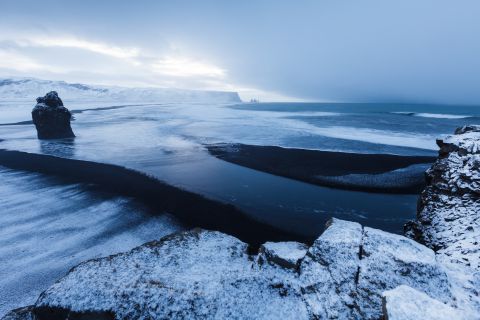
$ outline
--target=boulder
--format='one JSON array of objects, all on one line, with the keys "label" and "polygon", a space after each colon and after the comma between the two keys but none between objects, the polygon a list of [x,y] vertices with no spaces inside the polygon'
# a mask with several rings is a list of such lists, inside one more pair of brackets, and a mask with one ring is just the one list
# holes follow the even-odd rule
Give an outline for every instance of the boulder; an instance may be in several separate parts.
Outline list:
[{"label": "boulder", "polygon": [[449,306],[437,300],[430,297],[426,294],[405,285],[401,285],[396,288],[383,293],[383,311],[385,320],[416,320],[420,319],[425,320],[442,320],[463,319],[465,318],[460,311]]},{"label": "boulder", "polygon": [[[255,263],[247,253],[247,245],[236,238],[217,232],[196,229],[191,231],[172,235],[136,248],[129,252],[85,262],[76,267],[66,276],[41,295],[36,305],[36,310],[65,309],[77,312],[86,311],[107,312],[112,311],[117,319],[248,319],[289,318],[308,319],[308,313],[298,287],[291,282],[295,280],[294,272],[278,273],[273,270],[257,270],[251,266]],[[49,319],[36,312],[40,319]]]},{"label": "boulder", "polygon": [[275,264],[281,267],[286,268],[294,269],[298,268],[300,262],[303,258],[307,252],[308,248],[305,244],[297,242],[283,242],[279,243],[271,242],[267,242],[261,246],[259,250],[258,261],[259,264],[268,263]]},{"label": "boulder", "polygon": [[38,97],[36,106],[32,109],[32,118],[37,130],[37,135],[39,139],[46,139],[69,138],[75,137],[70,125],[72,115],[68,109],[63,106],[63,102],[58,96],[57,92],[51,91],[43,97]]},{"label": "boulder", "polygon": [[304,294],[305,300],[313,315],[319,319],[357,319],[361,318],[359,313],[356,288],[356,282],[358,277],[360,258],[359,254],[362,241],[362,226],[358,223],[333,219],[327,223],[327,227],[323,234],[317,239],[309,249],[301,264],[300,270],[301,284]]},{"label": "boulder", "polygon": [[361,315],[375,315],[375,319],[381,317],[382,292],[392,289],[403,284],[424,292],[445,303],[452,302],[451,285],[443,267],[437,262],[434,251],[405,237],[376,229],[365,227],[363,233],[362,244],[357,285],[358,305]]}]

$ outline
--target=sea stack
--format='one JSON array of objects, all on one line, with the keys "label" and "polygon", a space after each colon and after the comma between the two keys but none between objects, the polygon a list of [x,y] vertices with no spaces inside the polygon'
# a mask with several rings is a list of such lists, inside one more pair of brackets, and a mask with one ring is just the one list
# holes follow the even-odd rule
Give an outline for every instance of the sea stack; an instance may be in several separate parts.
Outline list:
[{"label": "sea stack", "polygon": [[68,109],[64,107],[63,103],[55,90],[47,93],[44,97],[39,97],[36,99],[37,103],[32,112],[32,119],[36,127],[38,139],[47,139],[70,138],[75,137],[70,125],[70,122],[72,115]]}]

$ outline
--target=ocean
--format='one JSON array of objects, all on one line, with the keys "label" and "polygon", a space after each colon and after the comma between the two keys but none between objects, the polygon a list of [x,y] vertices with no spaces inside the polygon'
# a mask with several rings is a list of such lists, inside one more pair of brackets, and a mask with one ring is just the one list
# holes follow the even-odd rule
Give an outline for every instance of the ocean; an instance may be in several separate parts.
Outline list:
[{"label": "ocean", "polygon": [[480,106],[431,105],[423,104],[356,103],[264,103],[260,104],[246,104],[234,106],[235,109],[257,111],[277,117],[284,118],[290,125],[305,133],[299,136],[286,137],[280,144],[291,147],[352,152],[359,153],[386,153],[406,155],[435,155],[437,148],[435,142],[436,138],[450,134],[458,127],[468,124],[475,123],[480,120]]}]

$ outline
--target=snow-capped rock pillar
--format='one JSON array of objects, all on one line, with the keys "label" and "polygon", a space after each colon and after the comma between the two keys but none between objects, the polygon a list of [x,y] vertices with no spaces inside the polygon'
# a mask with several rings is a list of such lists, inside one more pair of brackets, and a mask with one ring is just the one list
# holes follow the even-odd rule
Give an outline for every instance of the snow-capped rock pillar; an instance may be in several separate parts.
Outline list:
[{"label": "snow-capped rock pillar", "polygon": [[43,97],[38,97],[36,106],[32,109],[32,118],[37,130],[37,135],[39,139],[71,138],[75,136],[70,125],[70,121],[72,116],[69,110],[63,106],[63,102],[58,96],[57,92],[51,91]]}]

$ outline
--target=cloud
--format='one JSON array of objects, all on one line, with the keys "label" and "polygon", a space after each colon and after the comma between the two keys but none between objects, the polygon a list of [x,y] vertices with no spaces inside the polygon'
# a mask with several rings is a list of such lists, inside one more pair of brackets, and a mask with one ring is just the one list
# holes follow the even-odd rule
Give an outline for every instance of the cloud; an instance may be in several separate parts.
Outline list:
[{"label": "cloud", "polygon": [[210,64],[199,61],[192,60],[187,58],[169,57],[165,57],[154,62],[152,66],[154,71],[161,74],[178,77],[205,77],[224,78],[226,73],[225,70],[212,64]]},{"label": "cloud", "polygon": [[18,45],[22,47],[54,47],[73,48],[85,50],[120,59],[130,59],[138,57],[140,54],[140,49],[133,47],[123,47],[111,45],[106,43],[91,41],[70,36],[58,37],[51,37],[34,35],[34,36],[23,37],[18,39],[11,39]]},{"label": "cloud", "polygon": [[21,54],[13,50],[4,49],[0,48],[0,69],[5,69],[23,72],[28,72],[42,70],[50,69],[54,69],[47,65],[42,64],[27,56]]},{"label": "cloud", "polygon": [[244,99],[257,98],[264,100],[295,100],[277,93],[263,91],[249,86],[239,85],[229,77],[227,69],[195,55],[188,55],[192,50],[184,50],[179,46],[169,45],[160,50],[154,50],[137,46],[120,46],[111,42],[106,42],[83,38],[74,35],[45,32],[41,34],[34,32],[7,32],[0,33],[0,73],[4,76],[12,75],[31,76],[41,78],[53,78],[69,81],[117,85],[153,86],[172,87],[187,89],[236,91],[240,93]]},{"label": "cloud", "polygon": [[[71,36],[42,36],[33,34],[10,38],[6,37],[0,38],[4,42],[9,42],[13,43],[20,48],[28,49],[33,47],[54,48],[70,48],[88,51],[106,56],[123,60],[130,62],[136,66],[143,66],[153,71],[154,73],[171,77],[179,77],[183,78],[194,77],[224,78],[227,71],[213,64],[183,56],[175,56],[170,54],[163,56],[157,53],[146,54],[145,51],[137,47],[124,47],[102,42],[89,40]],[[29,66],[33,67],[33,63],[28,63],[25,58],[25,67]]]}]

